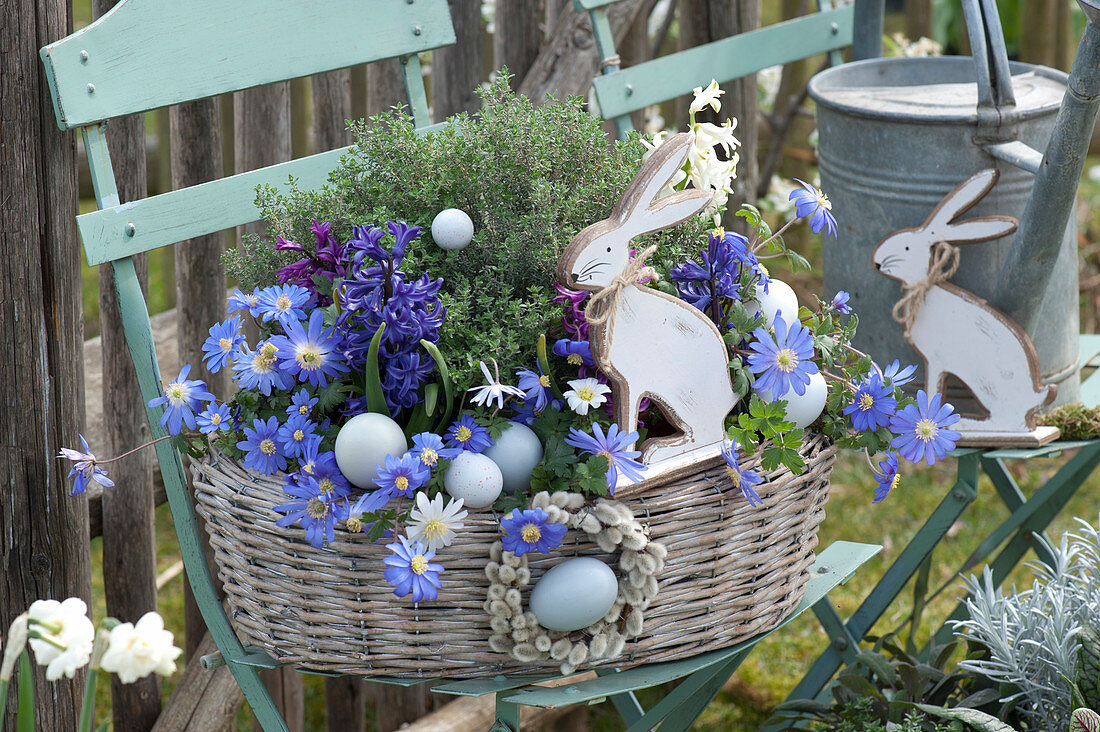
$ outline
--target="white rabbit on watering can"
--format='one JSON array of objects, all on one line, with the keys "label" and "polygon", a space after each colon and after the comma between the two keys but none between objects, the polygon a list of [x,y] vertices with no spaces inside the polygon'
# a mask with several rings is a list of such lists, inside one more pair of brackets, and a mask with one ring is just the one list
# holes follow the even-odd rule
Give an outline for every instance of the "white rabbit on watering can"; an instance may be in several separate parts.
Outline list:
[{"label": "white rabbit on watering can", "polygon": [[964,433],[981,433],[985,445],[990,437],[1015,435],[1036,431],[1034,412],[1054,400],[1056,386],[1041,387],[1037,352],[1021,328],[1010,318],[970,292],[946,281],[957,267],[957,251],[946,245],[979,243],[1004,236],[1016,230],[1017,220],[1006,216],[986,216],[954,221],[979,201],[997,182],[998,172],[990,168],[973,175],[946,195],[921,227],[900,230],[886,237],[873,252],[873,264],[883,275],[902,282],[906,294],[895,309],[895,317],[906,326],[906,338],[926,362],[926,392],[942,391],[946,374],[956,375],[970,390],[980,405],[990,413],[987,419],[963,418],[954,428]]},{"label": "white rabbit on watering can", "polygon": [[644,163],[609,218],[584,228],[570,243],[558,264],[558,279],[568,287],[600,293],[589,302],[590,344],[595,361],[612,382],[618,427],[627,432],[637,429],[639,402],[645,397],[657,404],[681,434],[666,438],[647,440],[642,449],[642,461],[649,464],[691,452],[718,451],[725,437],[724,420],[737,401],[729,379],[727,348],[715,324],[699,310],[680,299],[638,284],[643,256],[631,263],[629,249],[632,238],[670,227],[702,211],[711,199],[711,193],[691,189],[657,197],[685,161],[691,137],[683,133],[668,138]]}]

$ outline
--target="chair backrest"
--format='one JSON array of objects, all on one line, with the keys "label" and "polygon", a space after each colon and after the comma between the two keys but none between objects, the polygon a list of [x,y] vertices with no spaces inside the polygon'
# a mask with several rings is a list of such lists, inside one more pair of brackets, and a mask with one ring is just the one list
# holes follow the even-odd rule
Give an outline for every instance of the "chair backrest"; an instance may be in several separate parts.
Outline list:
[{"label": "chair backrest", "polygon": [[619,0],[574,0],[575,8],[589,13],[601,61],[602,74],[592,82],[602,118],[614,120],[620,139],[632,130],[631,113],[690,92],[695,87],[705,87],[713,78],[722,84],[769,67],[853,46],[853,58],[869,58],[881,54],[883,0],[856,0],[854,4],[833,9],[831,0],[818,0],[819,12],[733,36],[621,69],[605,7]]},{"label": "chair backrest", "polygon": [[[212,0],[124,0],[86,28],[41,49],[58,123],[62,129],[79,128],[84,139],[98,210],[76,217],[89,266],[111,262],[123,326],[143,398],[147,401],[163,393],[147,307],[132,261],[132,255],[258,220],[254,189],[261,184],[281,185],[294,175],[301,187],[320,187],[347,147],[131,202],[120,204],[105,133],[108,119],[266,84],[398,56],[416,126],[426,130],[430,121],[417,53],[456,41],[447,0]],[[164,440],[155,445],[189,580],[205,621],[225,658],[240,660],[245,654],[222,609],[202,549],[180,457],[170,443]],[[282,729],[269,696],[258,710],[256,696],[248,696],[265,727]],[[147,412],[153,438],[164,437],[159,407]],[[233,668],[246,693],[255,685]]]}]

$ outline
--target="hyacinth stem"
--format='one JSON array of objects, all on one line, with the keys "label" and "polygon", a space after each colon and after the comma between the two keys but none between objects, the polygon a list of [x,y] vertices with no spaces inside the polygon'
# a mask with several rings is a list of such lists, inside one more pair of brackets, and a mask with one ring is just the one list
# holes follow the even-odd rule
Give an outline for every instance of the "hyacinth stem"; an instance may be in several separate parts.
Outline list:
[{"label": "hyacinth stem", "polygon": [[0,678],[0,721],[3,720],[5,711],[8,688],[11,680],[3,678]]},{"label": "hyacinth stem", "polygon": [[91,732],[94,721],[94,705],[97,682],[100,671],[98,667],[91,667],[87,676],[78,727],[79,732]]}]

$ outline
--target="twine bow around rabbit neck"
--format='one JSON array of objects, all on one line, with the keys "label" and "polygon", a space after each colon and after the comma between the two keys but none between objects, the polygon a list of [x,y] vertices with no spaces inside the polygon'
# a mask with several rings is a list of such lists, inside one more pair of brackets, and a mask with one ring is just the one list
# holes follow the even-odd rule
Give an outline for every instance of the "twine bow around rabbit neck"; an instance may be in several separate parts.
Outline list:
[{"label": "twine bow around rabbit neck", "polygon": [[585,318],[589,325],[598,327],[607,324],[610,331],[612,329],[619,298],[624,288],[646,279],[658,277],[656,271],[651,267],[645,265],[646,260],[657,250],[657,244],[649,246],[626,265],[622,272],[613,279],[609,285],[592,295],[585,311]]},{"label": "twine bow around rabbit neck", "polygon": [[946,242],[941,241],[934,244],[931,251],[931,258],[927,278],[913,284],[903,283],[903,297],[893,306],[892,313],[894,320],[902,324],[907,338],[926,294],[932,287],[950,279],[958,269],[960,257],[959,249]]}]

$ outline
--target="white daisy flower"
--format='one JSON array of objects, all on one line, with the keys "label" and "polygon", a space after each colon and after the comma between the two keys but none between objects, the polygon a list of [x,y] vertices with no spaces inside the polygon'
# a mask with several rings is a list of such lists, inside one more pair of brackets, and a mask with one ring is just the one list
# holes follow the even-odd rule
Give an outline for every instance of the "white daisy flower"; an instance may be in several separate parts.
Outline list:
[{"label": "white daisy flower", "polygon": [[438,493],[430,502],[425,492],[417,492],[416,497],[416,507],[411,510],[407,533],[409,541],[421,541],[432,551],[451,544],[455,537],[456,532],[464,527],[463,519],[469,514],[463,508],[464,499],[452,499],[444,508],[443,495]]},{"label": "white daisy flower", "polygon": [[607,400],[606,396],[611,390],[609,386],[602,384],[595,378],[573,380],[568,382],[571,389],[563,394],[572,410],[582,416],[587,414],[589,409],[603,405]]},{"label": "white daisy flower", "polygon": [[[517,387],[503,384],[499,382],[499,370],[496,379],[491,375],[483,361],[479,361],[480,368],[488,384],[467,390],[475,393],[472,402],[480,406],[491,405],[495,399],[499,408],[503,408],[505,394],[523,398],[525,395],[523,391]],[[496,371],[497,367],[495,359],[491,359]]]}]

